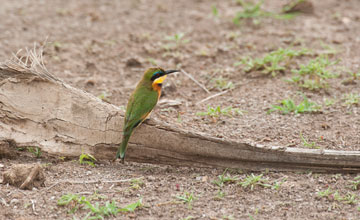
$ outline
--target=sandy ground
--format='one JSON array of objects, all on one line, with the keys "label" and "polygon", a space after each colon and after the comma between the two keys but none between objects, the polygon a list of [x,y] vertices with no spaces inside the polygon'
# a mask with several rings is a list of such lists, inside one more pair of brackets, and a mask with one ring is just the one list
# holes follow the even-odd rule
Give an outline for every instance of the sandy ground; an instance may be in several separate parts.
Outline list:
[{"label": "sandy ground", "polygon": [[[44,56],[48,70],[74,87],[83,89],[116,105],[126,105],[127,99],[145,69],[151,66],[158,65],[166,69],[183,68],[209,89],[211,94],[207,93],[182,74],[175,74],[167,78],[162,99],[179,100],[181,105],[174,107],[157,107],[152,116],[182,128],[204,132],[224,139],[245,140],[270,145],[306,147],[300,133],[310,142],[323,149],[360,150],[360,140],[358,136],[360,129],[359,105],[344,106],[344,95],[349,93],[360,94],[359,78],[348,84],[343,82],[349,78],[348,72],[359,72],[360,16],[358,12],[359,1],[313,1],[314,12],[286,20],[267,17],[261,19],[259,25],[247,20],[238,25],[233,24],[234,15],[243,8],[234,1],[142,1],[6,1],[2,2],[0,9],[0,60],[5,60],[21,48],[31,48],[34,42],[47,42]],[[69,193],[83,195],[101,203],[114,200],[121,207],[142,198],[143,206],[134,212],[118,214],[119,219],[185,219],[191,216],[195,219],[359,219],[360,213],[357,200],[348,205],[347,195],[354,195],[358,200],[359,192],[351,188],[355,175],[299,173],[262,173],[269,186],[256,185],[253,190],[238,185],[250,174],[237,170],[228,170],[226,174],[238,180],[219,186],[213,183],[225,170],[139,164],[129,162],[124,166],[103,161],[94,168],[85,165],[79,166],[77,161],[65,161],[44,156],[38,160],[30,154],[16,160],[1,159],[1,172],[8,170],[12,164],[40,162],[46,166],[46,187],[30,191],[22,191],[12,186],[0,185],[1,209],[0,213],[3,219],[83,219],[89,211],[81,208],[74,213],[68,213],[69,207],[57,206],[57,200],[63,195]],[[316,56],[334,51],[329,57],[340,62],[331,70],[339,73],[339,78],[329,79],[329,89],[311,92],[283,81],[291,76],[291,69],[308,62]],[[244,65],[234,66],[243,56],[260,57],[279,48],[311,49],[315,55],[294,58],[286,70],[274,77],[261,75],[260,71],[244,72]],[[266,114],[271,106],[286,98],[294,98],[298,103],[302,98],[299,91],[322,106],[321,113],[283,115],[278,113]],[[223,115],[217,118],[195,115],[208,110],[208,106],[225,108],[229,106],[240,109],[244,114],[231,117]],[[233,83],[233,88],[226,93],[213,99],[197,104],[201,100],[224,89],[215,82]],[[140,186],[134,187],[136,180],[117,184],[100,182],[79,184],[73,182],[95,180],[117,180],[122,179],[142,179]],[[280,12],[283,1],[267,1],[261,8],[273,12]],[[192,192],[195,198],[191,205],[180,203],[176,196]],[[317,195],[329,187],[332,192],[326,197]],[[212,13],[213,6],[218,9],[218,17]],[[333,104],[327,106],[325,100],[333,100]],[[96,191],[101,197],[92,196]],[[279,189],[273,186],[282,183]],[[340,197],[334,196],[337,190]]]}]

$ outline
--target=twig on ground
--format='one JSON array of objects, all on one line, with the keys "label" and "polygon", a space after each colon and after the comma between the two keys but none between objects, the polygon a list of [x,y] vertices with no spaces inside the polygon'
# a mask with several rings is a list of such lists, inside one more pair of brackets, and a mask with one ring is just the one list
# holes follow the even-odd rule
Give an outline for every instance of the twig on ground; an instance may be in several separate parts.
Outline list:
[{"label": "twig on ground", "polygon": [[57,182],[55,183],[43,190],[44,191],[48,191],[49,190],[60,183],[62,182]]},{"label": "twig on ground", "polygon": [[182,202],[178,201],[170,200],[172,201],[169,201],[161,203],[156,204],[156,206],[161,206],[173,204],[179,204]]},{"label": "twig on ground", "polygon": [[[104,183],[115,183],[128,182],[134,179],[125,179],[121,180],[96,180],[84,181],[68,180],[64,180],[56,182],[51,185],[42,191],[47,191],[57,185],[61,183],[79,184],[87,184]],[[142,177],[138,177],[140,178],[135,178],[137,179],[144,178]]]},{"label": "twig on ground", "polygon": [[1,204],[5,206],[9,206],[9,204],[7,204],[6,200],[3,198],[1,198]]},{"label": "twig on ground", "polygon": [[31,199],[30,202],[31,200],[33,213],[35,215],[38,215],[37,211],[36,213],[35,205],[36,201]]},{"label": "twig on ground", "polygon": [[203,85],[194,78],[192,78],[194,77],[182,69],[180,71],[193,81],[200,87],[205,91],[210,94],[210,91]]},{"label": "twig on ground", "polygon": [[228,92],[230,90],[226,90],[224,91],[223,91],[219,93],[212,95],[196,103],[196,105],[209,100],[216,97],[224,94]]},{"label": "twig on ground", "polygon": [[41,168],[42,167],[38,164],[36,164],[36,165],[32,170],[29,175],[23,183],[21,184],[20,189],[24,189],[28,187],[30,183],[32,183],[38,174]]},{"label": "twig on ground", "polygon": [[95,193],[84,191],[86,192],[80,192],[76,194],[83,195],[91,195]]},{"label": "twig on ground", "polygon": [[[79,181],[65,180],[61,182],[64,182],[74,184],[86,184],[103,183],[115,183],[128,182],[132,180],[135,179],[134,178],[132,179],[115,180],[99,180],[83,181]],[[143,178],[141,177],[137,178],[135,178],[136,179]]]},{"label": "twig on ground", "polygon": [[22,190],[17,190],[17,192],[19,192],[26,196],[29,194],[26,193]]}]

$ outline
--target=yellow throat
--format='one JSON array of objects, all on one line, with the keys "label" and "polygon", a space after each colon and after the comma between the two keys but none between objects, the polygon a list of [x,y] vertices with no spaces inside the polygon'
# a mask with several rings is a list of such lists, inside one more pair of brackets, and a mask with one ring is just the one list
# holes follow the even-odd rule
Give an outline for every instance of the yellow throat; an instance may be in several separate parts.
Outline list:
[{"label": "yellow throat", "polygon": [[165,75],[163,76],[158,78],[154,80],[153,85],[156,84],[162,84],[165,79],[166,79],[167,75]]},{"label": "yellow throat", "polygon": [[160,98],[162,84],[163,82],[167,76],[168,75],[164,75],[164,76],[158,78],[153,81],[152,86],[153,89],[158,92],[158,98]]}]

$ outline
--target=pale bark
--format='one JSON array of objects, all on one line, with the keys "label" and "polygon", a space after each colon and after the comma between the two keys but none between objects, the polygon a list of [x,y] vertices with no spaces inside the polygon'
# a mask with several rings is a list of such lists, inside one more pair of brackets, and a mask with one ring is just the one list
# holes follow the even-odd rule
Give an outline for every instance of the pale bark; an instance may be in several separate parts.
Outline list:
[{"label": "pale bark", "polygon": [[[36,54],[31,54],[27,63],[21,63],[21,59],[14,62],[6,62],[0,65],[0,139],[5,143],[12,139],[19,146],[38,146],[44,151],[50,154],[66,156],[78,156],[82,153],[90,153],[98,159],[113,159],[118,145],[121,141],[121,134],[123,119],[123,112],[120,108],[104,102],[90,94],[70,86],[48,73]],[[258,170],[304,170],[344,172],[358,172],[360,168],[360,152],[354,151],[321,150],[279,147],[267,147],[240,141],[229,141],[177,129],[154,120],[149,120],[138,128],[130,140],[126,160],[131,161],[170,164],[184,166],[210,166]]]}]

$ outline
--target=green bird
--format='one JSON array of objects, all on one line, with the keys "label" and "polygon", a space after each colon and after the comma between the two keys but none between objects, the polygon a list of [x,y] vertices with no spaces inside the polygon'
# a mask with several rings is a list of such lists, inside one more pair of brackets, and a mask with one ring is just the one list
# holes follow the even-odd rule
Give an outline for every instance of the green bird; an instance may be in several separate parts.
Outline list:
[{"label": "green bird", "polygon": [[157,103],[160,97],[162,84],[168,74],[176,72],[179,72],[179,70],[168,70],[166,71],[161,68],[148,68],[145,72],[141,80],[137,85],[135,89],[131,95],[128,102],[126,111],[125,116],[123,130],[123,137],[122,142],[118,149],[115,159],[120,158],[122,163],[124,163],[125,155],[129,139],[133,132],[135,128],[139,126],[150,114]]}]

